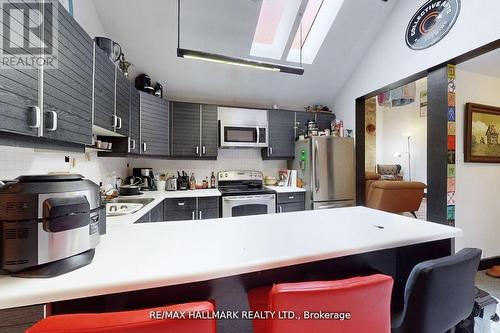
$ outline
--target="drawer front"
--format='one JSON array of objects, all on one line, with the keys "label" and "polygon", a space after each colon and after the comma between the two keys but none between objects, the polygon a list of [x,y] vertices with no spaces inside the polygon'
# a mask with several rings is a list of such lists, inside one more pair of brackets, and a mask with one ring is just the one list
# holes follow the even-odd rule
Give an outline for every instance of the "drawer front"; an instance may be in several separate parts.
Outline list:
[{"label": "drawer front", "polygon": [[219,208],[219,203],[220,197],[202,197],[198,198],[198,207],[199,209],[212,208]]},{"label": "drawer front", "polygon": [[303,192],[295,192],[291,193],[282,193],[278,194],[277,199],[278,204],[284,204],[289,203],[302,202],[302,204],[305,200],[305,193]]},{"label": "drawer front", "polygon": [[279,213],[296,212],[305,210],[305,203],[303,202],[296,202],[294,203],[278,204],[277,211]]},{"label": "drawer front", "polygon": [[164,203],[165,207],[165,210],[186,209],[196,210],[196,198],[174,198],[170,199],[165,199]]},{"label": "drawer front", "polygon": [[180,221],[193,220],[197,219],[197,212],[194,208],[192,209],[173,209],[167,210],[167,208],[164,212],[164,220],[167,221]]}]

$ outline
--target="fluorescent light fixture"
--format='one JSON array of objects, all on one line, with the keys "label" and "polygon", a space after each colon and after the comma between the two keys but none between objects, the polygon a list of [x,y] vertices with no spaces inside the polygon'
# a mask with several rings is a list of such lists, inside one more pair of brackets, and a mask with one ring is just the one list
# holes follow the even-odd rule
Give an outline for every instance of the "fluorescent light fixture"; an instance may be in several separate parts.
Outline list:
[{"label": "fluorescent light fixture", "polygon": [[223,55],[215,54],[193,50],[178,48],[177,51],[177,56],[184,58],[200,60],[212,62],[239,66],[258,69],[292,74],[301,75],[304,73],[304,69],[301,67],[285,66],[278,64],[257,61],[248,59],[231,57]]}]

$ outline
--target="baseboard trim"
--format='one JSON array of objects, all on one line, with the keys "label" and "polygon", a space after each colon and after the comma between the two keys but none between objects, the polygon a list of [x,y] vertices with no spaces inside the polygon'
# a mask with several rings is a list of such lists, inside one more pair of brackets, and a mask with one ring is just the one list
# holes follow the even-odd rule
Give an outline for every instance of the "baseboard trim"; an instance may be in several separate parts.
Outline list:
[{"label": "baseboard trim", "polygon": [[482,259],[479,266],[479,270],[484,270],[490,268],[494,266],[500,265],[500,256],[495,256],[497,257],[493,257]]}]

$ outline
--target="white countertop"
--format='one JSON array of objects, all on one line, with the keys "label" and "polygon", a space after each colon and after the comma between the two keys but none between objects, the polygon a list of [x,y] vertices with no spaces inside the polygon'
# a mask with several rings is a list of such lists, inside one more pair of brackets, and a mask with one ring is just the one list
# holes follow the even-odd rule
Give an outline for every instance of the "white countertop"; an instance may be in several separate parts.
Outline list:
[{"label": "white countertop", "polygon": [[85,297],[188,283],[309,262],[455,237],[463,235],[460,229],[361,207],[333,209],[195,221],[131,224],[121,227],[110,226],[97,248],[93,262],[89,265],[58,277],[47,279],[28,279],[0,276],[0,309]]},{"label": "white countertop", "polygon": [[301,192],[305,192],[307,191],[303,188],[295,187],[273,186],[266,186],[266,188],[268,188],[277,192],[278,193],[288,193]]},{"label": "white countertop", "polygon": [[121,197],[122,199],[129,198],[135,199],[136,198],[152,198],[155,200],[146,205],[141,209],[133,214],[117,216],[107,217],[107,227],[114,226],[120,226],[133,224],[164,200],[170,198],[181,198],[204,197],[208,197],[221,196],[221,192],[217,189],[201,189],[197,190],[171,191],[145,191],[142,195]]}]

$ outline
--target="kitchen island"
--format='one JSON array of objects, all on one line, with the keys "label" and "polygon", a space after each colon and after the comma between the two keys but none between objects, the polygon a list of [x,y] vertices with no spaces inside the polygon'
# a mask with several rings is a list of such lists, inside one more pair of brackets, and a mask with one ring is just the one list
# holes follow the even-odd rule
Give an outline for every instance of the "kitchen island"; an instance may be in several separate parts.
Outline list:
[{"label": "kitchen island", "polygon": [[[207,220],[160,223],[128,224],[109,228],[96,249],[94,260],[90,265],[58,277],[47,279],[24,279],[0,275],[0,309],[51,303],[52,313],[78,312],[87,309],[106,311],[203,299],[214,299],[219,310],[244,310],[248,308],[245,291],[249,288],[276,282],[312,279],[332,279],[368,269],[380,271],[395,277],[395,296],[399,295],[411,268],[420,261],[447,255],[451,250],[450,240],[463,234],[460,229],[361,207],[334,209]],[[247,332],[252,325],[248,322],[231,321],[218,324],[236,326],[239,332]]]}]

